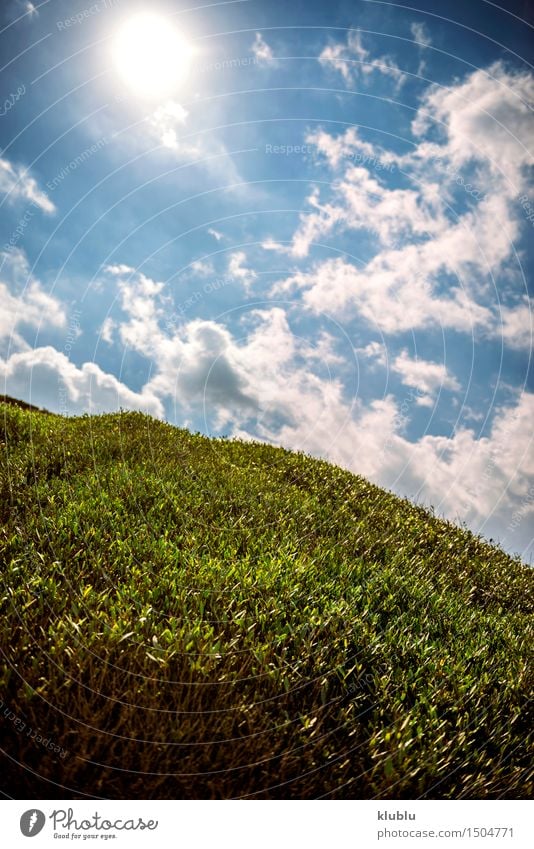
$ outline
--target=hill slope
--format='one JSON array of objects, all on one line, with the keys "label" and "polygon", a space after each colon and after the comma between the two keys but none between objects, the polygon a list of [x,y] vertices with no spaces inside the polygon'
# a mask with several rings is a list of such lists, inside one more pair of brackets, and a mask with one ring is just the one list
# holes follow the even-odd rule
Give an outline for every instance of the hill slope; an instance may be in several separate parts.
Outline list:
[{"label": "hill slope", "polygon": [[2,613],[1,742],[8,755],[3,766],[3,790],[13,797],[296,798],[525,797],[533,792],[529,765],[528,662],[532,643],[533,571],[479,539],[335,466],[269,446],[208,439],[135,413],[68,419],[0,404]]}]

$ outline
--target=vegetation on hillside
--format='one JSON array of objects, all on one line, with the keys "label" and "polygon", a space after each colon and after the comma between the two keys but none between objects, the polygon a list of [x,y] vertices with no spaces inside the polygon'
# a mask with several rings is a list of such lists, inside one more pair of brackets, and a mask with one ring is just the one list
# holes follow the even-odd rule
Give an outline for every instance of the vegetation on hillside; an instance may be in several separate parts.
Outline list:
[{"label": "vegetation on hillside", "polygon": [[1,674],[2,790],[15,798],[317,798],[441,798],[528,797],[534,789],[529,766],[533,571],[477,537],[339,468],[268,445],[208,439],[135,412],[67,419],[0,403]]}]

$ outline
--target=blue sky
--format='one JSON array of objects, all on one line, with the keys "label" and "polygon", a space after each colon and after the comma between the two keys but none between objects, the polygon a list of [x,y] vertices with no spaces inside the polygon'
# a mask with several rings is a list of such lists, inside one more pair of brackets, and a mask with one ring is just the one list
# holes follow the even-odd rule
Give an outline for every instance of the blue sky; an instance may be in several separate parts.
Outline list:
[{"label": "blue sky", "polygon": [[[385,2],[232,2],[197,5],[177,2],[11,2],[1,11],[0,206],[2,233],[0,279],[0,376],[7,393],[66,414],[134,408],[205,433],[260,439],[325,457],[481,533],[531,561],[534,496],[532,334],[534,77],[532,28],[526,4],[423,2],[416,8]],[[126,35],[145,14],[136,43]]]}]

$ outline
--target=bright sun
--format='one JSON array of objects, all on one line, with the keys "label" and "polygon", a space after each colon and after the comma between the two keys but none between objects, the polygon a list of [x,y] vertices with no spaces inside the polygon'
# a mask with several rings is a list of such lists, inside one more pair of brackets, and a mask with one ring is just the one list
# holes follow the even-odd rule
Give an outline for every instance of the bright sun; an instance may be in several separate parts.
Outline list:
[{"label": "bright sun", "polygon": [[191,47],[176,29],[164,18],[154,14],[147,13],[137,15],[124,24],[114,41],[113,50],[115,64],[124,81],[139,95],[146,97],[163,97],[171,94],[174,89],[184,81],[188,73],[191,55]]}]

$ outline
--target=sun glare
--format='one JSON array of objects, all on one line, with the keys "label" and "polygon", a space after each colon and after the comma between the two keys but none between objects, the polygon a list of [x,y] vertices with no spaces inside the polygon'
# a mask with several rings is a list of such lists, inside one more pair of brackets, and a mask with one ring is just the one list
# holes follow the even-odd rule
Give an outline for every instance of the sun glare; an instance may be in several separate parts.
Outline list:
[{"label": "sun glare", "polygon": [[162,97],[170,95],[187,77],[191,55],[191,47],[179,32],[165,18],[148,13],[137,15],[126,22],[120,30],[114,42],[113,51],[116,68],[125,82],[139,95],[145,97]]}]

